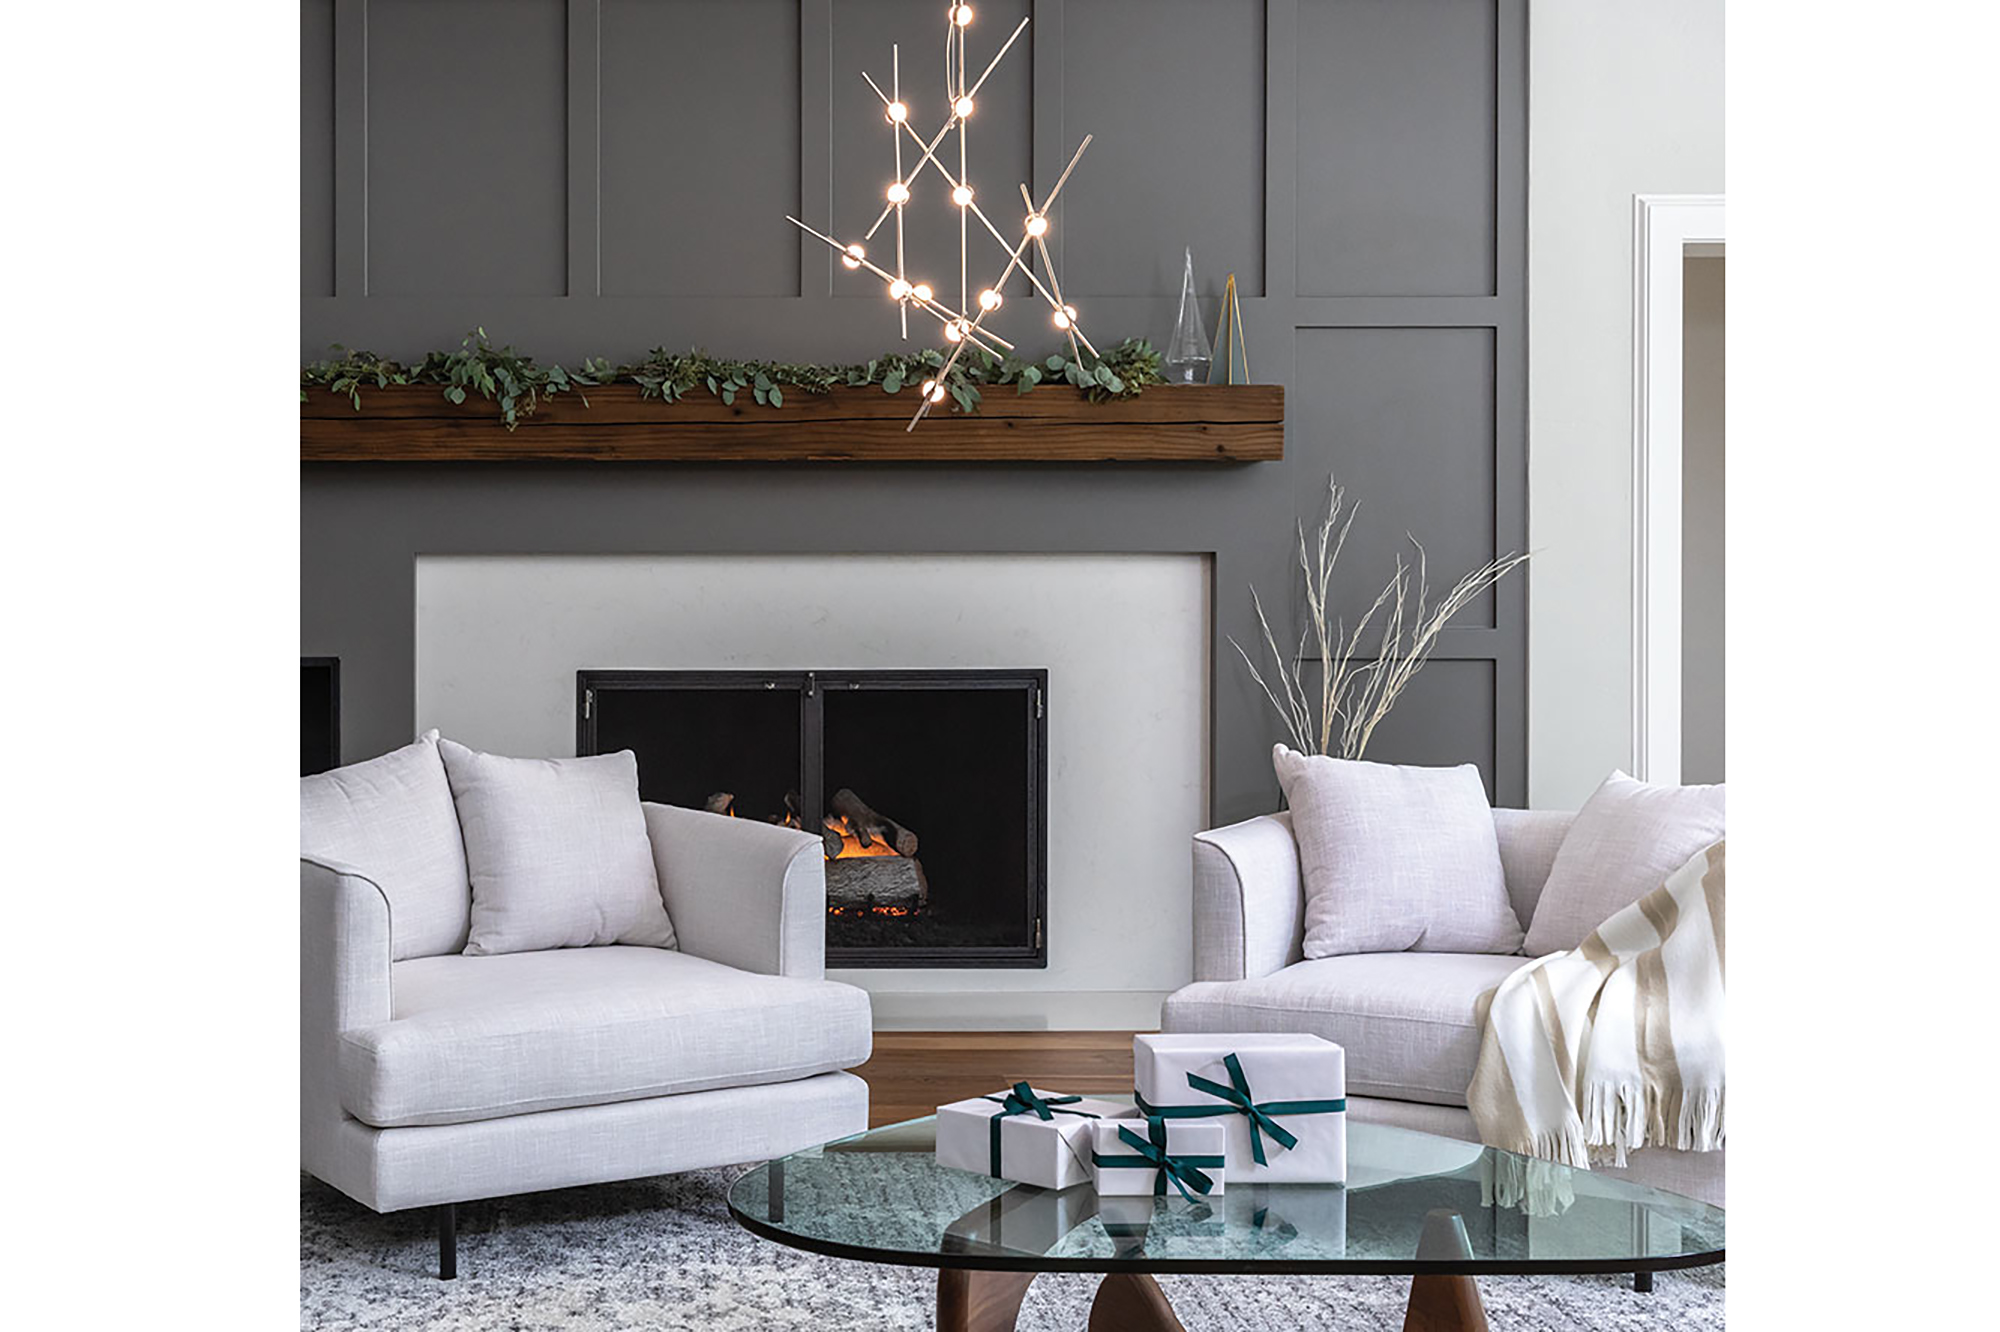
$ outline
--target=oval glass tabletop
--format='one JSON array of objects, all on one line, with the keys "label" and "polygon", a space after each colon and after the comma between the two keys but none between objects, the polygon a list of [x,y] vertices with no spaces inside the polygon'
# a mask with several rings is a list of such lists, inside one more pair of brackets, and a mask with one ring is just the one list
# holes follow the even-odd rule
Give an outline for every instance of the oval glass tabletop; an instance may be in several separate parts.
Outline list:
[{"label": "oval glass tabletop", "polygon": [[1660,1271],[1723,1261],[1724,1211],[1653,1188],[1439,1136],[1376,1125],[1349,1124],[1346,1185],[1227,1185],[1222,1192],[1191,1203],[1171,1191],[1164,1198],[1099,1196],[1089,1184],[1054,1192],[937,1164],[933,1118],[885,1127],[769,1162],[739,1178],[729,1194],[730,1211],[751,1232],[790,1246],[863,1261],[978,1271],[1366,1273],[1478,1275]]}]

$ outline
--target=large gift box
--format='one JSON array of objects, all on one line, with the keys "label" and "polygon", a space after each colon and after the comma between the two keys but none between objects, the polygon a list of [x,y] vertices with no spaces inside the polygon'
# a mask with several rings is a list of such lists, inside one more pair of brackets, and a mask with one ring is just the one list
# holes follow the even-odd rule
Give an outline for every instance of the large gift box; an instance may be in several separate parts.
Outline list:
[{"label": "large gift box", "polygon": [[1218,1121],[1135,1119],[1100,1119],[1093,1124],[1093,1165],[1099,1195],[1165,1195],[1172,1189],[1191,1202],[1222,1192],[1227,1131]]},{"label": "large gift box", "polygon": [[1130,1118],[1135,1110],[1131,1103],[1049,1093],[1018,1082],[1011,1090],[989,1096],[971,1098],[938,1107],[936,1121],[936,1158],[940,1164],[1050,1189],[1062,1189],[1091,1180],[1091,1126],[1100,1118]]},{"label": "large gift box", "polygon": [[1139,1114],[1174,1121],[1190,1119],[1222,1123],[1227,1131],[1225,1176],[1232,1182],[1291,1183],[1339,1183],[1346,1179],[1344,1052],[1339,1046],[1313,1035],[1269,1033],[1230,1034],[1180,1033],[1135,1036],[1135,1085]]}]

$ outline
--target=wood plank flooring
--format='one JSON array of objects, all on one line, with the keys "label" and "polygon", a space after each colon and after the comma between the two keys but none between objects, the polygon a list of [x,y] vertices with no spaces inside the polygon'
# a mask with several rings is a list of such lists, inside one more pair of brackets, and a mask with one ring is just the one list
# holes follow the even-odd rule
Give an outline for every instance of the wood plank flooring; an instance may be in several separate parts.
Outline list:
[{"label": "wood plank flooring", "polygon": [[877,1031],[871,1059],[854,1071],[870,1085],[870,1127],[928,1115],[946,1102],[995,1092],[1023,1079],[1038,1087],[1067,1093],[1129,1095],[1133,1084],[1132,1031],[1079,1031],[949,1032]]}]

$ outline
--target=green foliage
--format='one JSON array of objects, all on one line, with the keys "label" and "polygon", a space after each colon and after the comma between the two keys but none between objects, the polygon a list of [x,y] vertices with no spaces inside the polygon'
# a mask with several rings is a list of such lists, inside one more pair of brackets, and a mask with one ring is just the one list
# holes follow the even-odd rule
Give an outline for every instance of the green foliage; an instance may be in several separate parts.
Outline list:
[{"label": "green foliage", "polygon": [[324,386],[334,393],[350,397],[357,412],[361,408],[360,387],[365,383],[380,387],[412,383],[406,368],[397,363],[366,351],[353,351],[341,344],[333,344],[331,349],[336,355],[332,358],[311,363],[302,368],[300,399],[305,402],[308,388]]},{"label": "green foliage", "polygon": [[504,422],[511,431],[522,416],[531,415],[541,398],[576,389],[587,407],[588,401],[578,386],[593,386],[600,381],[582,369],[572,373],[560,365],[544,367],[517,353],[511,345],[495,349],[482,328],[465,337],[458,352],[430,352],[410,373],[413,382],[443,384],[446,399],[458,405],[466,401],[470,390],[498,403]]},{"label": "green foliage", "polygon": [[820,395],[837,386],[879,386],[890,395],[939,377],[961,412],[976,412],[983,387],[1013,386],[1022,395],[1044,384],[1067,383],[1095,402],[1138,395],[1146,386],[1162,382],[1160,355],[1144,340],[1126,340],[1101,357],[1060,352],[1042,359],[1000,358],[968,346],[946,372],[947,355],[936,347],[888,354],[852,366],[728,360],[697,349],[683,354],[656,348],[636,364],[615,366],[605,358],[588,358],[576,369],[540,365],[507,346],[494,348],[481,328],[468,335],[457,352],[428,352],[414,367],[335,344],[336,357],[303,367],[300,398],[317,386],[350,398],[358,412],[363,385],[432,384],[452,403],[464,403],[473,392],[497,404],[510,431],[546,397],[574,390],[588,407],[582,388],[621,382],[637,383],[642,395],[671,403],[700,388],[731,405],[746,391],[759,406],[782,408],[788,390]]}]

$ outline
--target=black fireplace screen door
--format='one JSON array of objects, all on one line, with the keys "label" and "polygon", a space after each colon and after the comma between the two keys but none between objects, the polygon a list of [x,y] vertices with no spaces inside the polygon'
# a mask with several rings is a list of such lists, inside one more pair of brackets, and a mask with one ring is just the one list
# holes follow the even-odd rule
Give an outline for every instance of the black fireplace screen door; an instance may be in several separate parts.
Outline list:
[{"label": "black fireplace screen door", "polygon": [[585,669],[577,674],[577,753],[584,755],[632,749],[637,756],[642,799],[800,828],[820,834],[826,855],[828,964],[859,967],[1042,967],[1046,965],[1047,671],[1017,670],[714,672]]}]

